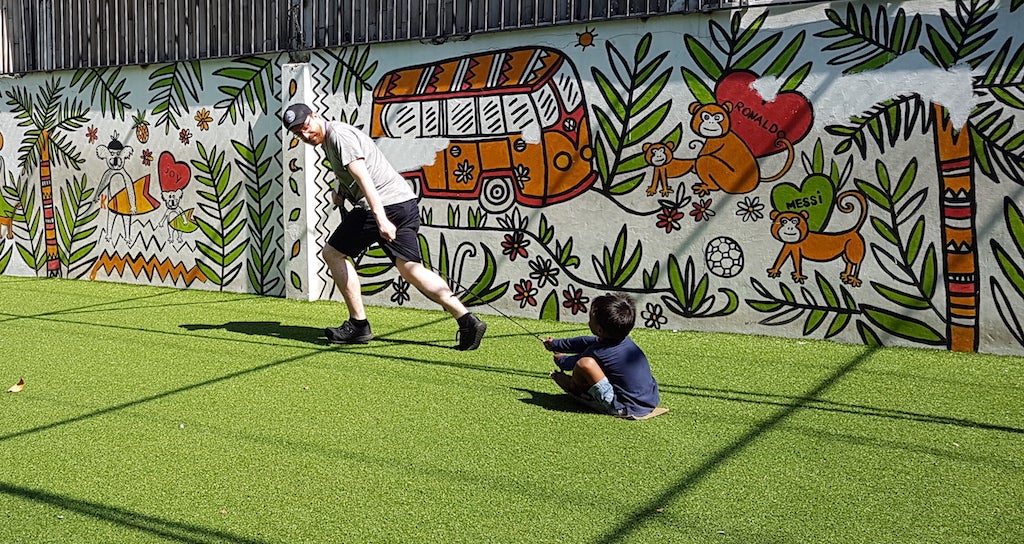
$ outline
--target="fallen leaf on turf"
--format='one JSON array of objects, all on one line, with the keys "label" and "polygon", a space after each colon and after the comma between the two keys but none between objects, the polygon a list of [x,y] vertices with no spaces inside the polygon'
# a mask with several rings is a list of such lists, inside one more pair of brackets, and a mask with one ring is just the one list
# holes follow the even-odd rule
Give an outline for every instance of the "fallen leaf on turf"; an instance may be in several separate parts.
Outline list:
[{"label": "fallen leaf on turf", "polygon": [[23,390],[25,385],[25,380],[21,378],[18,383],[10,387],[7,391],[9,393],[17,393]]},{"label": "fallen leaf on turf", "polygon": [[226,509],[221,509],[219,512],[219,514],[224,515],[228,514],[228,510]]}]

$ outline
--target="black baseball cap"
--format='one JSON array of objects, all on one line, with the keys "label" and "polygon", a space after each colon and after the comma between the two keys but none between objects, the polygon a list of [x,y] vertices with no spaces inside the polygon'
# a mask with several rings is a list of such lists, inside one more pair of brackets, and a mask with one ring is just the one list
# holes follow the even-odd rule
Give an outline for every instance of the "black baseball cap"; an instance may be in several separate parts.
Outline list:
[{"label": "black baseball cap", "polygon": [[304,124],[307,119],[313,112],[308,106],[302,103],[297,103],[288,107],[285,111],[283,117],[283,122],[287,129],[291,130]]}]

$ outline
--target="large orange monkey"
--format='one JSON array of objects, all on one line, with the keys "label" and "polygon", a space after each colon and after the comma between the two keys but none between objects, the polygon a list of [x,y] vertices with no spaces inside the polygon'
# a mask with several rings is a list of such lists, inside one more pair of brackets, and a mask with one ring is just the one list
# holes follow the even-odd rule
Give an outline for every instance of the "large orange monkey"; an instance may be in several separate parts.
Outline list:
[{"label": "large orange monkey", "polygon": [[698,102],[690,103],[689,110],[692,116],[691,129],[698,135],[706,139],[696,159],[680,159],[686,166],[686,172],[694,169],[701,182],[691,186],[698,196],[706,196],[712,191],[719,190],[732,194],[741,194],[753,191],[760,182],[770,182],[780,179],[792,166],[794,158],[794,150],[791,142],[784,138],[779,138],[776,142],[776,146],[785,146],[788,154],[785,164],[778,173],[770,177],[762,178],[757,160],[747,144],[731,130],[731,123],[729,113],[732,109],[732,103],[702,105]]}]

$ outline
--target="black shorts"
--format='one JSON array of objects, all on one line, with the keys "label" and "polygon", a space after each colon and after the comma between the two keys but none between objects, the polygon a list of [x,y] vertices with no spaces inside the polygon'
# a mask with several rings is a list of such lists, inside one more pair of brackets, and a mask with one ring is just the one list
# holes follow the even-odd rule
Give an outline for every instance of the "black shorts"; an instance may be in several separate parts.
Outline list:
[{"label": "black shorts", "polygon": [[327,244],[345,255],[356,258],[374,243],[378,244],[393,262],[398,258],[411,262],[422,262],[418,234],[420,223],[420,214],[417,202],[414,198],[405,202],[384,207],[385,215],[396,227],[396,238],[390,242],[385,242],[381,237],[376,220],[366,208],[356,207],[350,210],[342,222],[329,238]]}]

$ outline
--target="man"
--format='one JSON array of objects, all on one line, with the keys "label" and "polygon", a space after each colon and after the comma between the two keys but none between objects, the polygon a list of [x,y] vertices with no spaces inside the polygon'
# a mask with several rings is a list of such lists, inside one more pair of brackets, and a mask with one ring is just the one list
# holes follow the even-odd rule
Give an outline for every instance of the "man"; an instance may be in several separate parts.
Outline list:
[{"label": "man", "polygon": [[407,181],[396,171],[370,137],[352,125],[335,121],[328,121],[301,102],[290,106],[285,110],[283,121],[286,128],[307,144],[322,147],[336,177],[338,187],[331,193],[334,204],[341,207],[346,200],[353,206],[322,250],[322,255],[348,308],[350,318],[338,327],[325,329],[328,340],[334,343],[365,343],[373,338],[362,299],[359,281],[355,268],[349,257],[357,257],[375,242],[379,244],[404,279],[446,310],[457,320],[459,326],[456,350],[472,350],[478,348],[487,327],[485,323],[468,311],[440,276],[423,265],[418,241],[419,213],[415,194]]}]

